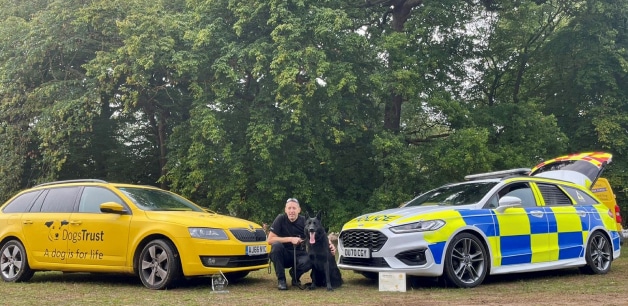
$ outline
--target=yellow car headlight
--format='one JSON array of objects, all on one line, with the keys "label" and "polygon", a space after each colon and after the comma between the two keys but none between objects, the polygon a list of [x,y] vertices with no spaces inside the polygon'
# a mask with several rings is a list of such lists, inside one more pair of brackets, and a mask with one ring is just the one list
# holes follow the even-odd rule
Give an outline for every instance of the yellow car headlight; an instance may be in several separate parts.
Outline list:
[{"label": "yellow car headlight", "polygon": [[445,221],[441,220],[429,220],[425,221],[420,221],[392,227],[390,229],[392,232],[397,234],[414,232],[433,231],[439,229],[445,225]]},{"label": "yellow car headlight", "polygon": [[206,239],[213,240],[227,240],[229,239],[227,235],[224,230],[220,229],[211,228],[207,228],[191,227],[192,228],[188,228],[190,233],[191,237],[196,238]]}]

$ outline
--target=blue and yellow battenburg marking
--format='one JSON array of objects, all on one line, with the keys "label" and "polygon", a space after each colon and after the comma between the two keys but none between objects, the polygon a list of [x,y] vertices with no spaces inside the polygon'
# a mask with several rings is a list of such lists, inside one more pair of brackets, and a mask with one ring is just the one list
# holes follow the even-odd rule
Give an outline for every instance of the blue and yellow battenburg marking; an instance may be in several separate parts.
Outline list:
[{"label": "blue and yellow battenburg marking", "polygon": [[[430,244],[429,248],[433,255],[436,264],[441,264],[445,245],[453,230],[466,226],[473,226],[479,229],[486,237],[493,254],[492,266],[496,267],[506,265],[510,265],[536,263],[583,257],[585,253],[585,243],[591,230],[597,227],[604,227],[604,221],[612,218],[602,218],[601,214],[609,213],[605,210],[591,206],[557,206],[548,207],[512,208],[503,213],[488,209],[482,210],[471,210],[449,211],[436,217],[447,221],[447,226],[439,231],[425,233],[425,238]],[[619,233],[611,230],[611,236],[615,250],[619,249]],[[608,223],[605,228],[612,228]]]}]

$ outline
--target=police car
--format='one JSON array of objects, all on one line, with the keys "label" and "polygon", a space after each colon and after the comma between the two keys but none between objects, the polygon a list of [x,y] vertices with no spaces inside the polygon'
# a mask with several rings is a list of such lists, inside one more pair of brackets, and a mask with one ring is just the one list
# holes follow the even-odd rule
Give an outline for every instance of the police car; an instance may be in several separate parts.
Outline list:
[{"label": "police car", "polygon": [[344,225],[339,237],[339,268],[358,272],[375,279],[379,272],[400,272],[416,276],[441,277],[457,287],[471,288],[480,285],[487,275],[537,271],[576,267],[593,274],[604,274],[610,270],[612,261],[620,255],[620,238],[614,214],[589,190],[613,156],[603,152],[591,152],[564,156],[543,163],[531,169],[517,169],[467,176],[467,181],[443,186],[420,195],[398,208],[365,214],[351,220]]}]

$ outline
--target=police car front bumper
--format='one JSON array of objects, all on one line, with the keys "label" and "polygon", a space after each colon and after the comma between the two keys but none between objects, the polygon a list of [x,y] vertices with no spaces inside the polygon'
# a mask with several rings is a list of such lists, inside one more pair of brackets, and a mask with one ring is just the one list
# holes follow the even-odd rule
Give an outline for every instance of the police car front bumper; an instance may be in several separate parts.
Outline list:
[{"label": "police car front bumper", "polygon": [[443,267],[440,263],[442,259],[442,248],[445,244],[429,244],[424,238],[424,232],[396,234],[386,229],[377,231],[386,236],[387,240],[383,246],[377,251],[370,251],[367,258],[359,249],[349,247],[345,247],[345,243],[340,238],[338,246],[339,255],[338,266],[340,269],[351,270],[359,272],[399,272],[417,276],[440,276],[443,272]]}]

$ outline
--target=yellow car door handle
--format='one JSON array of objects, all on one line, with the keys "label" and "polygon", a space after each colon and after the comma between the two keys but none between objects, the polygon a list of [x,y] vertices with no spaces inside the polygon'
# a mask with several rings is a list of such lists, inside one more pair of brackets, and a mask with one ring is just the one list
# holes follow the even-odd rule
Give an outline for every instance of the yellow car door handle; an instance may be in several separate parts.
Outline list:
[{"label": "yellow car door handle", "polygon": [[82,223],[82,221],[78,220],[80,221],[70,221],[69,223],[73,225],[81,225]]},{"label": "yellow car door handle", "polygon": [[22,220],[23,224],[33,224],[33,221],[31,220],[23,220],[23,222]]}]

